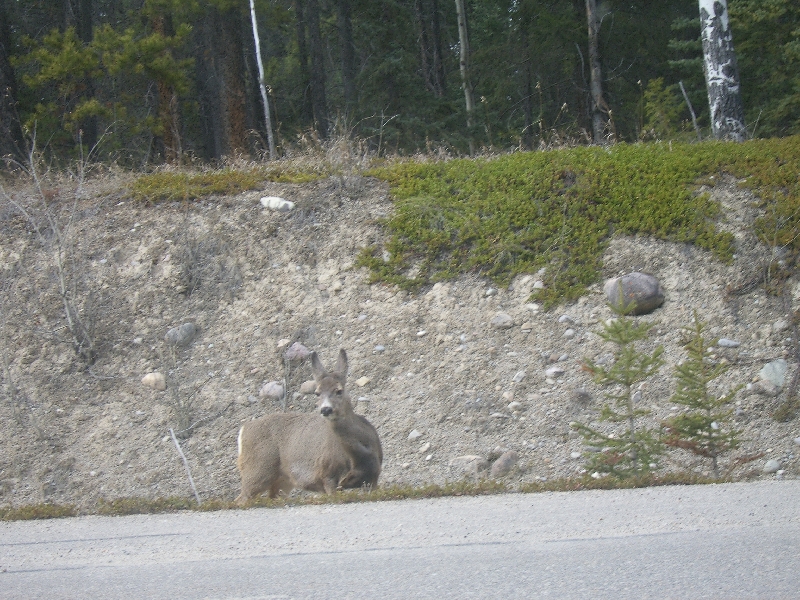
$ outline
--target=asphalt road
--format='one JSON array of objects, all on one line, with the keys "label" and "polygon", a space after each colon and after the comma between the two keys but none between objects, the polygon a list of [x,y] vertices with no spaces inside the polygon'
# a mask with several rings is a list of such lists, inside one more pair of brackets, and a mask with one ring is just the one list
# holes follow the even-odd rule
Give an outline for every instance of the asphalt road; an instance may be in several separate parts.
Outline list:
[{"label": "asphalt road", "polygon": [[800,480],[707,486],[649,488],[640,490],[529,494],[218,512],[119,517],[85,517],[44,521],[0,523],[0,598],[195,599],[379,598],[383,600],[417,598],[584,598],[588,599],[663,598],[800,598]]}]

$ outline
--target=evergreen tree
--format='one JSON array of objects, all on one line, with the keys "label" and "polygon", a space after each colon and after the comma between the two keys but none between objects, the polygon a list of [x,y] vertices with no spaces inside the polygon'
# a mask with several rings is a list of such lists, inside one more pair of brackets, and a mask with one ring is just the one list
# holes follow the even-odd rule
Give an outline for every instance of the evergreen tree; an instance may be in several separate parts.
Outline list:
[{"label": "evergreen tree", "polygon": [[733,409],[728,408],[739,388],[733,389],[718,397],[710,392],[709,384],[726,371],[726,366],[712,361],[708,355],[709,347],[704,337],[705,325],[700,322],[695,312],[693,327],[685,329],[687,336],[683,343],[689,358],[675,367],[677,388],[670,401],[688,407],[688,412],[675,416],[666,422],[667,432],[665,443],[670,446],[686,449],[696,455],[710,459],[714,476],[719,477],[719,456],[738,447],[740,431],[725,428]]},{"label": "evergreen tree", "polygon": [[644,340],[653,324],[645,322],[636,325],[630,317],[623,316],[606,322],[598,335],[616,346],[613,365],[607,366],[586,360],[584,367],[599,385],[612,387],[605,395],[611,402],[604,405],[600,413],[600,420],[624,424],[622,431],[607,433],[580,423],[574,423],[572,427],[582,434],[586,445],[600,447],[602,451],[589,453],[588,470],[623,478],[648,472],[664,450],[659,438],[659,431],[645,426],[641,420],[650,414],[649,410],[642,408],[642,391],[636,387],[658,371],[662,363],[663,348],[659,345],[649,354],[637,350],[635,343]]}]

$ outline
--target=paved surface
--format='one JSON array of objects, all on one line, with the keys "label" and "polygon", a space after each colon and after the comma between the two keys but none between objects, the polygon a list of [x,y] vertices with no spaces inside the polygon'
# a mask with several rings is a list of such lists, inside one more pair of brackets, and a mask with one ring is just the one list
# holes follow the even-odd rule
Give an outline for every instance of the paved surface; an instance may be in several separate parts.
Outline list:
[{"label": "paved surface", "polygon": [[122,517],[86,517],[45,521],[0,523],[0,598],[168,598],[173,599],[404,598],[800,598],[800,480],[707,486],[652,488],[640,490],[534,494],[216,512]]}]

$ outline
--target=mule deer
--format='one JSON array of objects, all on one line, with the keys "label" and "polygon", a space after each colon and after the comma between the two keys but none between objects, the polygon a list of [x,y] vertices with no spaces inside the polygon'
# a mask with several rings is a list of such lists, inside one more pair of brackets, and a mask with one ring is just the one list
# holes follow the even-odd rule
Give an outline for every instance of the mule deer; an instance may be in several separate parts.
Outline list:
[{"label": "mule deer", "polygon": [[336,369],[330,373],[325,370],[316,352],[311,353],[312,371],[316,385],[318,414],[302,413],[280,413],[268,415],[247,423],[240,429],[238,440],[238,467],[241,475],[242,489],[236,501],[241,505],[267,491],[273,499],[281,491],[287,493],[296,488],[332,494],[337,489],[357,488],[366,485],[376,487],[382,464],[382,448],[377,432],[365,417],[354,413],[345,385],[347,370],[347,354],[342,348],[339,353]]}]

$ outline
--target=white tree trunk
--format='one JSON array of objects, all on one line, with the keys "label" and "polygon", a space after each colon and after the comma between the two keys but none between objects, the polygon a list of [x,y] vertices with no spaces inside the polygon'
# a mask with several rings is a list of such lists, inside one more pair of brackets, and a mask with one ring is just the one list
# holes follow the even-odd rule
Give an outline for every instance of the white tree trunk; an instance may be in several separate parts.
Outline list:
[{"label": "white tree trunk", "polygon": [[725,140],[742,141],[747,137],[744,121],[744,112],[740,92],[740,83],[737,63],[733,45],[726,0],[699,0],[702,42],[704,58],[704,66],[709,102],[713,135],[716,139]]},{"label": "white tree trunk", "polygon": [[276,150],[274,142],[269,105],[265,82],[264,69],[261,54],[255,9],[254,0],[250,0],[250,9],[255,48],[259,77],[259,84],[262,98],[265,120],[265,125],[267,132],[270,161],[276,159]]},{"label": "white tree trunk", "polygon": [[609,111],[603,97],[601,64],[599,54],[598,35],[599,25],[597,11],[596,0],[586,0],[588,31],[590,86],[592,133],[593,142],[597,144],[603,143],[608,125],[608,115]]},{"label": "white tree trunk", "polygon": [[456,5],[460,46],[460,69],[462,81],[462,86],[465,96],[467,119],[467,125],[470,130],[469,139],[470,155],[474,155],[474,143],[471,130],[473,125],[474,103],[474,99],[472,87],[470,82],[469,67],[469,45],[464,0],[455,0]]}]

